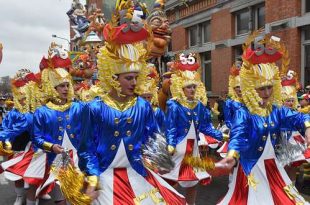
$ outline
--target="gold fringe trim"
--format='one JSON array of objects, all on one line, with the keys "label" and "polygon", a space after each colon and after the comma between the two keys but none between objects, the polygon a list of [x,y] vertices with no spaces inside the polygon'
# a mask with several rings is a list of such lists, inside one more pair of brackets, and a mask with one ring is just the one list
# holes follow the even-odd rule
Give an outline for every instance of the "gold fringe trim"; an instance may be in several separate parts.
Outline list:
[{"label": "gold fringe trim", "polygon": [[5,149],[3,146],[3,144],[4,143],[0,142],[0,156],[9,156],[13,155],[13,151],[9,149]]},{"label": "gold fringe trim", "polygon": [[200,168],[204,170],[213,170],[215,169],[215,165],[214,161],[210,158],[205,158],[201,159],[200,157],[195,157],[190,155],[186,155],[183,160],[184,163],[191,166],[195,168]]},{"label": "gold fringe trim", "polygon": [[58,173],[57,175],[57,179],[59,180],[62,192],[64,196],[68,201],[70,204],[77,205],[90,205],[92,201],[90,197],[84,193],[83,194],[84,182],[84,174],[79,171],[74,167],[70,164],[67,168],[60,170],[55,170],[55,169],[51,171]]},{"label": "gold fringe trim", "polygon": [[248,186],[251,186],[256,192],[257,188],[258,183],[259,185],[258,181],[255,180],[254,175],[252,172],[251,174],[247,176],[248,184]]},{"label": "gold fringe trim", "polygon": [[283,189],[288,197],[295,202],[296,202],[296,205],[304,205],[304,203],[302,199],[299,199],[302,197],[297,195],[299,194],[297,194],[293,193],[292,189],[293,190],[297,193],[299,192],[297,190],[293,184],[292,184],[285,186]]},{"label": "gold fringe trim", "polygon": [[135,205],[140,205],[142,201],[149,197],[151,198],[154,203],[154,204],[158,205],[156,204],[167,204],[162,197],[157,196],[156,194],[160,192],[159,191],[157,188],[155,188],[151,190],[142,194],[141,195],[136,197],[135,199],[134,197],[134,201]]}]

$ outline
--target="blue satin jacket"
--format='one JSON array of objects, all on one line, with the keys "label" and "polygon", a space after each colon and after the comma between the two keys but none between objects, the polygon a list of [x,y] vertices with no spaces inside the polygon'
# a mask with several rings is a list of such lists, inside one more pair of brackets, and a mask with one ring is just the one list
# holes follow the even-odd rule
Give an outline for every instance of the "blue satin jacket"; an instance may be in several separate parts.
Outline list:
[{"label": "blue satin jacket", "polygon": [[165,131],[166,118],[165,114],[162,109],[161,109],[158,107],[157,106],[154,110],[153,108],[155,117],[157,123],[159,127],[161,132],[164,133]]},{"label": "blue satin jacket", "polygon": [[198,133],[201,132],[214,138],[221,141],[223,137],[221,132],[213,128],[210,115],[210,111],[200,102],[198,102],[194,109],[187,108],[175,100],[171,99],[172,100],[167,101],[167,114],[166,127],[167,127],[166,131],[166,135],[168,144],[174,147],[183,140],[186,136],[190,128],[192,121],[194,122],[195,128],[197,135],[196,135],[198,140]]},{"label": "blue satin jacket", "polygon": [[229,146],[228,150],[233,150],[238,152],[240,156],[240,162],[246,174],[249,175],[252,169],[262,154],[263,153],[268,135],[270,135],[272,144],[275,149],[277,148],[278,136],[280,136],[281,129],[292,130],[305,130],[305,122],[310,121],[310,118],[308,114],[307,115],[288,109],[290,108],[273,106],[272,111],[267,117],[260,116],[251,114],[246,107],[242,107],[236,111],[231,131]]},{"label": "blue satin jacket", "polygon": [[18,111],[18,110],[14,108],[9,112],[3,120],[2,123],[3,130],[1,131],[0,132],[0,141],[4,141],[8,140],[9,141],[13,141],[23,133],[27,131],[29,135],[32,135],[33,121],[33,113],[28,112],[26,113],[22,113]]},{"label": "blue satin jacket", "polygon": [[82,121],[83,125],[82,130],[82,140],[78,151],[79,159],[79,165],[80,169],[90,176],[94,175],[98,176],[107,169],[114,159],[122,139],[123,140],[129,162],[135,171],[144,176],[146,175],[146,171],[141,161],[141,147],[154,132],[158,132],[158,127],[150,103],[139,97],[138,96],[132,105],[123,110],[120,110],[110,106],[104,99],[96,99],[88,104],[83,111],[82,116]]},{"label": "blue satin jacket", "polygon": [[224,114],[224,120],[226,125],[230,130],[231,128],[234,117],[235,112],[241,107],[244,106],[242,103],[229,99],[227,101],[226,99],[223,110]]},{"label": "blue satin jacket", "polygon": [[[61,145],[62,143],[65,131],[66,131],[69,138],[72,144],[76,148],[78,148],[80,136],[81,124],[81,112],[83,108],[84,104],[81,102],[72,102],[71,106],[67,110],[63,111],[56,110],[50,108],[45,105],[37,109],[34,114],[34,136],[33,143],[39,148],[44,149],[44,143],[59,144]],[[51,163],[54,159],[56,155],[55,153],[48,153],[48,162]]]}]

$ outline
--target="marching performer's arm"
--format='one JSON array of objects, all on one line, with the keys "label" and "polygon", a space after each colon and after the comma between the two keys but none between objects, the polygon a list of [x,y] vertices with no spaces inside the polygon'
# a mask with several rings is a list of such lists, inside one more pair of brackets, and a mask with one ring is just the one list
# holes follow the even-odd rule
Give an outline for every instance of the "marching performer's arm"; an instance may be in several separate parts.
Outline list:
[{"label": "marching performer's arm", "polygon": [[94,109],[92,109],[91,104],[88,104],[83,108],[81,116],[82,123],[81,132],[81,138],[78,150],[79,162],[79,168],[88,176],[87,179],[89,186],[94,187],[96,187],[98,182],[97,178],[100,174],[99,169],[99,164],[96,152],[96,148],[95,137],[96,137],[98,133],[97,125],[98,125],[95,113],[97,111]]},{"label": "marching performer's arm", "polygon": [[206,135],[208,135],[220,141],[222,141],[224,136],[223,135],[219,130],[215,129],[214,128],[211,120],[211,116],[209,111],[205,106],[203,109],[202,115],[203,113],[203,120],[200,122],[199,131]]},{"label": "marching performer's arm", "polygon": [[[234,155],[232,156],[237,156],[241,153],[240,152],[248,148],[248,141],[247,136],[249,135],[248,132],[250,129],[249,125],[250,123],[249,115],[246,109],[238,109],[235,114],[230,135],[230,139],[228,147],[228,151],[233,150],[232,154]],[[233,154],[234,153],[239,153],[237,154]]]},{"label": "marching performer's arm", "polygon": [[33,121],[33,132],[34,130],[32,141],[33,139],[33,142],[37,147],[42,149],[47,152],[52,152],[53,150],[53,143],[50,142],[45,140],[44,135],[44,126],[42,122],[44,122],[43,114],[40,110],[36,110],[34,114]]},{"label": "marching performer's arm", "polygon": [[279,116],[281,120],[281,128],[284,128],[290,130],[297,130],[301,132],[301,133],[306,131],[306,129],[310,127],[310,116],[309,114],[305,114],[295,111],[283,106],[284,107],[278,108],[280,109]]},{"label": "marching performer's arm", "polygon": [[168,101],[167,104],[168,109],[167,109],[166,128],[166,137],[168,146],[168,150],[170,154],[173,154],[175,151],[176,143],[177,131],[177,127],[176,123],[178,118],[177,106],[174,102],[170,101]]},{"label": "marching performer's arm", "polygon": [[232,170],[234,166],[236,166],[240,158],[240,151],[245,150],[248,144],[248,143],[247,139],[246,139],[249,122],[248,114],[247,114],[246,110],[242,109],[241,109],[237,111],[234,117],[233,123],[230,135],[230,139],[228,147],[228,153],[226,157],[217,163],[216,164],[216,171],[217,171],[221,172],[221,168],[222,169],[230,171]]},{"label": "marching performer's arm", "polygon": [[26,119],[25,115],[16,111],[10,111],[7,116],[3,119],[2,125],[3,129],[0,133],[0,141],[14,141],[16,137],[20,135],[24,132],[27,131],[28,125],[27,119]]}]

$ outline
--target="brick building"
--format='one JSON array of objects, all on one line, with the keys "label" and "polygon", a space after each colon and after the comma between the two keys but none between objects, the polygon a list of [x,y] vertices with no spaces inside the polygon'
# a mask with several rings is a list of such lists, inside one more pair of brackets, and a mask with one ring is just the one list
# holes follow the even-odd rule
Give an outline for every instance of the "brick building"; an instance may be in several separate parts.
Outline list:
[{"label": "brick building", "polygon": [[287,44],[291,59],[290,69],[298,71],[302,85],[310,85],[310,0],[208,0],[191,0],[187,1],[175,0],[168,0],[166,4],[166,11],[173,31],[171,44],[168,50],[168,55],[173,55],[185,49],[200,53],[204,81],[210,96],[217,96],[227,91],[229,69],[236,59],[240,57],[242,53],[242,44],[252,30],[263,28],[266,33],[270,33],[279,37]]}]

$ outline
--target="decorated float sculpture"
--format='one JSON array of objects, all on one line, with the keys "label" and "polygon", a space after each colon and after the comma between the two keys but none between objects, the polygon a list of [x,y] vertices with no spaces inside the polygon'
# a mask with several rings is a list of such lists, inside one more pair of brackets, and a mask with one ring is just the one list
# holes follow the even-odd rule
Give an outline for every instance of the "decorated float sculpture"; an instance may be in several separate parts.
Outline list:
[{"label": "decorated float sculpture", "polygon": [[71,8],[67,13],[68,17],[69,15],[70,20],[73,25],[71,26],[75,33],[75,36],[70,40],[75,41],[80,40],[84,35],[87,30],[88,30],[90,23],[86,16],[86,10],[82,3],[81,4],[79,0],[73,0],[73,4],[72,2]]},{"label": "decorated float sculpture", "polygon": [[104,40],[103,37],[103,32],[102,34],[105,24],[106,24],[106,20],[104,16],[104,13],[102,13],[101,9],[96,9],[91,13],[93,14],[89,15],[88,19],[90,22],[89,27],[86,33],[86,36],[88,36],[92,31],[96,33],[98,37],[102,40]]},{"label": "decorated float sculpture", "polygon": [[153,40],[151,48],[151,52],[150,56],[153,58],[161,57],[164,54],[171,39],[171,33],[172,33],[171,29],[169,25],[169,21],[164,11],[164,8],[165,0],[156,0],[154,4],[154,8],[153,9],[147,18],[147,23],[151,28],[153,32]]}]

